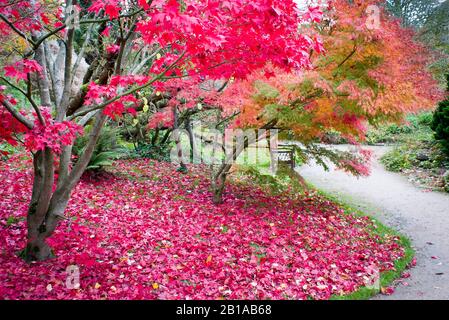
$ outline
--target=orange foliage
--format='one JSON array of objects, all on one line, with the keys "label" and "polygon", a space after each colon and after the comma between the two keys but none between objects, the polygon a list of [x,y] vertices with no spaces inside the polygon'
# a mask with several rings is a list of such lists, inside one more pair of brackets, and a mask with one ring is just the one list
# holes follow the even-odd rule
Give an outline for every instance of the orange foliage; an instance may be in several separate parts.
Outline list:
[{"label": "orange foliage", "polygon": [[[333,7],[325,12],[326,19],[314,28],[306,27],[311,38],[318,36],[322,39],[326,51],[325,55],[316,55],[312,57],[314,67],[310,70],[295,74],[288,74],[271,66],[252,74],[247,80],[234,82],[222,95],[220,103],[226,112],[240,110],[241,114],[234,124],[240,127],[258,127],[276,118],[279,127],[291,130],[300,141],[307,142],[320,137],[331,129],[337,131],[350,140],[360,140],[364,138],[366,121],[374,122],[390,120],[399,121],[407,113],[432,109],[443,94],[436,82],[426,68],[432,58],[432,53],[421,44],[415,42],[413,31],[401,28],[399,21],[380,9],[379,28],[371,28],[367,23],[367,9],[369,5],[381,5],[381,1],[353,1],[339,0],[333,2]],[[271,73],[275,76],[267,78]]]}]

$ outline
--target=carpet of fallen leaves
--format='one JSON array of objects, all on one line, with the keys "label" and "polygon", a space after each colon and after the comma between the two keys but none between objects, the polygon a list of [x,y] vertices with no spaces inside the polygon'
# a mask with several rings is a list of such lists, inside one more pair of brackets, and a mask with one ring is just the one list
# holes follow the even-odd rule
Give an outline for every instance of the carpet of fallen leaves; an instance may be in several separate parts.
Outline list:
[{"label": "carpet of fallen leaves", "polygon": [[[393,262],[405,253],[395,237],[376,235],[374,223],[369,219],[346,214],[340,208],[320,196],[274,197],[259,188],[246,184],[234,183],[228,187],[224,204],[219,206],[212,205],[207,176],[199,167],[187,174],[176,173],[173,165],[146,160],[127,160],[117,162],[112,171],[99,177],[85,176],[76,189],[66,212],[68,219],[62,223],[49,241],[58,257],[45,262],[28,265],[16,256],[16,252],[24,247],[26,230],[25,218],[31,185],[31,162],[14,157],[8,163],[0,162],[0,299],[309,299],[327,299],[333,294],[351,293],[366,282],[374,265],[382,271],[393,269]],[[80,288],[67,289],[67,268],[70,264],[78,266],[80,271]]]}]

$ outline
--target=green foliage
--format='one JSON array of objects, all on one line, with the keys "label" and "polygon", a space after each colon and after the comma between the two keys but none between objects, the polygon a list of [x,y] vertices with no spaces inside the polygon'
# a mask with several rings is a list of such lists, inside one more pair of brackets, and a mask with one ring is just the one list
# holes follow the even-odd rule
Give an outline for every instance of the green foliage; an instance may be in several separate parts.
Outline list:
[{"label": "green foliage", "polygon": [[180,173],[184,173],[184,174],[188,173],[188,170],[186,166],[184,165],[180,165],[176,171]]},{"label": "green foliage", "polygon": [[[431,126],[435,133],[435,139],[440,142],[443,147],[444,151],[449,155],[449,98],[439,103],[439,105],[433,116],[433,120]],[[448,87],[449,92],[449,74],[447,75]]]},{"label": "green foliage", "polygon": [[449,43],[446,44],[438,46],[436,46],[439,50],[444,52],[447,54],[443,54],[443,58],[440,59],[436,61],[429,65],[429,71],[434,75],[435,79],[439,82],[441,86],[444,86],[446,82],[446,77],[445,75],[449,73]]},{"label": "green foliage", "polygon": [[438,108],[435,113],[432,125],[432,128],[435,132],[435,139],[439,141],[448,155],[449,155],[449,99],[440,103]]},{"label": "green foliage", "polygon": [[370,132],[370,139],[385,142],[394,142],[399,143],[397,147],[385,155],[381,160],[388,171],[399,172],[410,169],[410,173],[414,180],[427,187],[440,189],[445,188],[449,189],[449,184],[445,183],[443,174],[449,167],[449,101],[442,101],[434,114],[428,112],[409,116],[407,125],[403,126],[394,125]]},{"label": "green foliage", "polygon": [[430,112],[425,112],[417,115],[413,118],[411,119],[416,119],[416,124],[414,124],[415,127],[422,126],[431,126],[433,121],[433,114]]},{"label": "green foliage", "polygon": [[394,15],[402,19],[401,22],[406,27],[421,27],[425,24],[429,22],[432,16],[436,9],[440,4],[438,0],[411,0],[407,1],[387,0],[385,3],[386,9]]},{"label": "green foliage", "polygon": [[406,153],[407,146],[403,146],[394,149],[386,154],[381,158],[381,161],[389,171],[398,172],[408,169],[412,169],[412,164],[410,158],[410,154]]},{"label": "green foliage", "polygon": [[166,162],[170,162],[170,158],[171,144],[153,145],[149,143],[140,143],[140,144],[136,146],[135,154],[134,156],[136,157],[152,159],[154,160]]},{"label": "green foliage", "polygon": [[6,223],[8,227],[16,224],[20,222],[21,220],[20,218],[13,216],[9,216],[7,219]]},{"label": "green foliage", "polygon": [[444,191],[445,191],[449,193],[449,176],[447,173],[444,177],[443,175]]},{"label": "green foliage", "polygon": [[400,125],[395,123],[391,124],[380,125],[370,128],[366,136],[366,142],[369,144],[402,143],[406,143],[410,141],[433,141],[433,134],[430,126],[433,119],[433,114],[430,112],[425,112],[423,113],[407,115],[406,124]]},{"label": "green foliage", "polygon": [[4,160],[4,161],[8,159],[8,155],[9,155],[13,154],[17,152],[16,148],[6,143],[4,144],[0,143],[0,160]]},{"label": "green foliage", "polygon": [[[126,149],[121,146],[118,131],[118,129],[108,126],[106,126],[102,131],[90,161],[86,170],[99,171],[113,164],[113,161],[122,157],[126,154]],[[86,134],[78,138],[75,142],[72,153],[78,157],[84,153],[89,137],[89,131],[91,130],[91,126],[86,127]]]},{"label": "green foliage", "polygon": [[282,165],[279,166],[278,170],[276,175],[272,175],[263,173],[260,167],[251,165],[246,165],[239,168],[239,172],[244,178],[248,178],[251,183],[255,183],[265,190],[269,190],[273,195],[278,195],[288,193],[298,194],[303,192],[305,187],[301,180],[293,173],[289,167]]},{"label": "green foliage", "polygon": [[128,145],[132,144],[134,149],[130,156],[133,158],[146,158],[166,162],[170,162],[170,153],[172,145],[170,138],[171,129],[149,129],[148,124],[156,111],[161,107],[166,105],[166,100],[159,100],[156,104],[150,103],[143,97],[145,104],[142,111],[138,112],[138,116],[125,116],[122,120],[122,125],[120,129],[121,136],[126,140]]},{"label": "green foliage", "polygon": [[279,96],[279,92],[273,87],[266,83],[262,81],[257,81],[255,82],[255,86],[256,88],[258,93],[257,93],[255,98],[268,99],[273,99],[278,97]]},{"label": "green foliage", "polygon": [[422,169],[440,169],[449,167],[449,158],[444,153],[440,145],[434,141],[432,142],[415,140],[417,141],[411,141],[402,144],[386,154],[382,157],[381,161],[389,171],[400,172],[407,169],[417,168]]}]

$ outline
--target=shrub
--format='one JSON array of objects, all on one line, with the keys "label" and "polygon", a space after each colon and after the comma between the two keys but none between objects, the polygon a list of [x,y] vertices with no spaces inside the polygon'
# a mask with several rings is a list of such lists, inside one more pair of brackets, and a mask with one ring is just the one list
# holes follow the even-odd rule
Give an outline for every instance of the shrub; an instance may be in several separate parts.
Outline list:
[{"label": "shrub", "polygon": [[295,194],[299,194],[306,190],[307,186],[304,179],[296,171],[292,171],[288,165],[280,164],[276,175],[267,174],[263,172],[260,167],[253,165],[242,165],[238,166],[238,172],[241,176],[242,180],[246,180],[251,183],[255,183],[265,190],[269,190],[271,194],[276,196],[289,193]]},{"label": "shrub", "polygon": [[398,147],[400,148],[395,148],[391,151],[387,153],[381,158],[381,162],[384,164],[387,170],[395,172],[400,172],[404,170],[412,168],[412,164],[409,153],[405,152],[404,147]]},{"label": "shrub", "polygon": [[431,112],[423,112],[425,113],[421,113],[416,116],[416,120],[418,125],[423,126],[429,127],[432,125],[433,119],[433,113]]},{"label": "shrub", "polygon": [[430,142],[433,141],[433,132],[430,128],[433,120],[433,113],[429,112],[425,112],[421,113],[408,115],[406,119],[406,123],[402,125],[394,124],[382,124],[375,127],[371,127],[366,136],[366,141],[368,144],[401,143],[406,143],[409,141],[426,141]]},{"label": "shrub", "polygon": [[159,161],[170,162],[170,154],[172,146],[169,142],[169,144],[155,145],[153,145],[149,143],[145,144],[146,143],[140,143],[136,148],[135,152],[137,157],[146,158],[155,160]]},{"label": "shrub", "polygon": [[449,170],[443,177],[444,189],[445,191],[449,193]]},{"label": "shrub", "polygon": [[373,128],[369,130],[366,136],[366,142],[369,144],[377,144],[392,143],[396,142],[401,139],[401,135],[406,135],[411,133],[414,131],[413,124],[411,123],[407,125],[389,124],[383,124]]},{"label": "shrub", "polygon": [[[444,151],[449,155],[449,98],[440,102],[438,107],[433,116],[433,121],[431,126],[435,133],[435,139],[440,142],[443,147]],[[447,90],[449,94],[449,74],[447,74]]]},{"label": "shrub", "polygon": [[433,120],[432,127],[435,133],[435,139],[440,142],[443,147],[444,151],[449,155],[449,99],[441,102],[438,107],[434,114]]}]

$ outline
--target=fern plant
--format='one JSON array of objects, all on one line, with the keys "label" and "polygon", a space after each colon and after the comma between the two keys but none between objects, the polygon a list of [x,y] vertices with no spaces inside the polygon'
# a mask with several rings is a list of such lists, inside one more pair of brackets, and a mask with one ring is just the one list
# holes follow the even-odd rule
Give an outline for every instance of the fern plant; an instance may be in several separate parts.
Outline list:
[{"label": "fern plant", "polygon": [[[104,169],[104,167],[111,166],[114,161],[124,156],[126,152],[126,149],[120,145],[120,139],[118,130],[107,125],[102,132],[97,143],[91,159],[87,167],[87,170],[96,171],[100,171]],[[73,149],[73,155],[79,156],[84,153],[85,148],[87,147],[88,133],[91,129],[89,125],[85,130],[86,134],[76,140]]]}]

